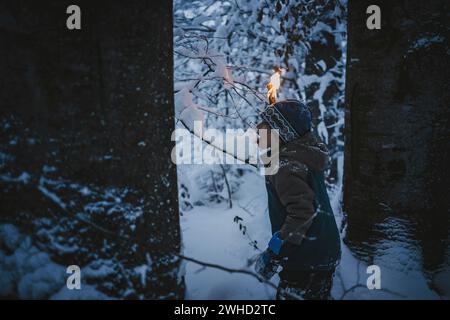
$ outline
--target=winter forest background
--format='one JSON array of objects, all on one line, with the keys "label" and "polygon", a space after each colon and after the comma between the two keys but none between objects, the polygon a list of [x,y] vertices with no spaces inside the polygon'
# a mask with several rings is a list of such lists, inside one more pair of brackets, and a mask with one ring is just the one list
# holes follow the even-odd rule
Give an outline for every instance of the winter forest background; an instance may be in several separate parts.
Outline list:
[{"label": "winter forest background", "polygon": [[[264,1],[194,1],[190,2],[174,0],[174,59],[176,119],[186,124],[196,119],[204,122],[205,127],[246,129],[258,123],[258,113],[266,106],[266,86],[276,64],[283,68],[282,81],[278,100],[293,98],[304,100],[313,112],[316,132],[329,147],[332,163],[326,174],[332,203],[342,238],[346,237],[346,217],[342,210],[345,78],[347,43],[347,1],[314,1],[292,0]],[[253,257],[265,248],[270,235],[264,178],[249,166],[237,165],[178,165],[178,176],[183,248],[186,255],[227,267],[251,270]],[[430,279],[423,274],[420,247],[415,239],[410,239],[408,227],[402,220],[388,220],[384,222],[396,236],[392,238],[388,237],[378,247],[376,260],[364,259],[369,255],[364,244],[353,246],[360,255],[356,255],[343,243],[343,257],[335,279],[333,294],[334,299],[415,298],[439,298],[430,288]],[[257,299],[274,298],[274,289],[246,275],[234,274],[187,262],[186,267],[187,298],[198,299]],[[381,265],[383,290],[368,290],[366,286],[366,267],[371,264]],[[449,284],[448,273],[440,273],[437,287],[444,287]]]}]

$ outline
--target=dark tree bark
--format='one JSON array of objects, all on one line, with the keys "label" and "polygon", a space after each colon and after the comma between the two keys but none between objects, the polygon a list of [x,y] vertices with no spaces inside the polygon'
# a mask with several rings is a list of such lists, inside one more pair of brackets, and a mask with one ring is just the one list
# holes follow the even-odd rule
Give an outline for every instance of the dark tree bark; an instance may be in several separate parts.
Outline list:
[{"label": "dark tree bark", "polygon": [[[450,78],[448,1],[435,0],[425,1],[371,1],[349,0],[348,49],[346,83],[345,176],[344,202],[348,220],[347,243],[357,252],[369,258],[374,256],[377,241],[395,236],[390,226],[376,225],[390,217],[403,218],[410,226],[411,237],[419,240],[423,250],[425,269],[434,270],[443,264],[449,225],[450,173],[448,169],[450,146]],[[381,30],[369,30],[366,26],[366,7],[375,3],[381,7]]]},{"label": "dark tree bark", "polygon": [[[100,290],[117,297],[138,298],[182,298],[184,286],[178,282],[178,259],[172,254],[179,252],[180,242],[177,195],[176,170],[170,159],[172,144],[170,138],[174,127],[172,79],[172,10],[170,1],[77,1],[82,13],[82,30],[69,31],[66,27],[66,8],[73,2],[56,0],[52,1],[1,1],[0,6],[0,71],[2,75],[0,89],[2,131],[1,136],[1,151],[14,159],[1,166],[1,175],[15,177],[26,171],[32,177],[26,186],[13,185],[4,179],[1,183],[1,222],[14,223],[44,244],[57,262],[64,265],[77,264],[85,265],[95,259],[112,259],[125,268],[126,272],[120,269],[108,287],[96,282]],[[102,216],[86,215],[115,236],[72,218],[78,213],[82,212],[86,201],[100,201],[99,196],[82,197],[67,184],[52,191],[68,203],[66,212],[53,204],[37,188],[42,179],[60,179],[88,187],[105,196],[111,190],[124,196],[118,200],[143,213],[130,223],[124,217],[128,212],[110,218],[115,212]],[[35,236],[42,226],[35,219],[44,216],[66,226],[77,223],[76,228],[60,234],[63,239],[75,237],[79,247],[86,249],[68,256],[51,249],[52,242]],[[132,271],[134,267],[151,263],[151,271],[146,274],[145,285]],[[82,235],[77,228],[88,229]],[[54,167],[51,171],[42,168]],[[125,293],[131,287],[131,293]]]}]

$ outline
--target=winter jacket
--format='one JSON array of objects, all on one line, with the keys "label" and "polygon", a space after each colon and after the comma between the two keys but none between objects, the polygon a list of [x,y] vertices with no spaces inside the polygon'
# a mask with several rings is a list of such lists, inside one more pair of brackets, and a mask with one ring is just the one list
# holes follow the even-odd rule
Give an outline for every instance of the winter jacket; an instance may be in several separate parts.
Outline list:
[{"label": "winter jacket", "polygon": [[267,176],[266,182],[269,204],[269,212],[273,233],[280,231],[280,236],[285,242],[282,254],[287,257],[286,271],[293,270],[329,270],[335,268],[340,258],[340,241],[339,234],[329,200],[325,184],[323,170],[328,166],[328,152],[326,146],[310,132],[303,136],[281,147],[279,153],[279,170],[275,175]]}]

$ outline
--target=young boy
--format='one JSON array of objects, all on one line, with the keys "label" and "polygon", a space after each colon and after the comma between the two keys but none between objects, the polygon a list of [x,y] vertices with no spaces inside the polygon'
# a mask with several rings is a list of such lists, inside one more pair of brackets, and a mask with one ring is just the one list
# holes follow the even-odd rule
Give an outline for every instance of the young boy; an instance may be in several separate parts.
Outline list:
[{"label": "young boy", "polygon": [[[266,184],[269,212],[273,236],[264,252],[259,256],[255,267],[257,272],[266,279],[270,279],[281,266],[279,289],[277,293],[277,299],[290,299],[294,296],[306,299],[329,299],[334,271],[340,259],[340,238],[326,189],[323,171],[328,164],[328,152],[326,147],[311,131],[311,112],[302,102],[294,100],[286,100],[267,107],[262,114],[263,122],[258,125],[258,129],[277,129],[280,138],[279,169],[275,175],[266,176]],[[273,130],[270,134],[275,134]]]}]

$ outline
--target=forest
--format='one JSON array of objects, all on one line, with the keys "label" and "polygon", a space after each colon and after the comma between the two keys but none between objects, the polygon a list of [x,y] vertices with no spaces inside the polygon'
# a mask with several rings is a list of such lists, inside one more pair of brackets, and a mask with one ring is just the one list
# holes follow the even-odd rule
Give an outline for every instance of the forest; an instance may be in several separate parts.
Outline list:
[{"label": "forest", "polygon": [[[184,156],[176,146],[176,128],[190,133],[194,153],[208,148],[193,123],[225,133],[227,129],[249,132],[261,121],[261,111],[274,100],[296,99],[304,102],[312,113],[314,132],[330,150],[330,164],[325,172],[327,189],[341,238],[342,258],[336,272],[331,293],[334,299],[448,299],[450,295],[450,217],[448,160],[450,147],[449,73],[449,1],[379,0],[381,28],[367,29],[367,8],[375,3],[352,0],[206,0],[153,2],[134,0],[125,5],[119,1],[80,1],[82,29],[66,30],[67,4],[56,0],[40,2],[22,1],[0,1],[0,70],[4,76],[0,86],[0,209],[0,299],[274,299],[279,278],[263,282],[254,272],[255,257],[264,250],[271,236],[264,177],[254,165],[215,161],[222,157],[233,157],[232,152],[208,152],[210,163],[174,163],[173,158]],[[69,290],[66,286],[67,266],[80,266],[82,290]],[[381,289],[369,290],[366,282],[374,265],[381,269]]]}]

